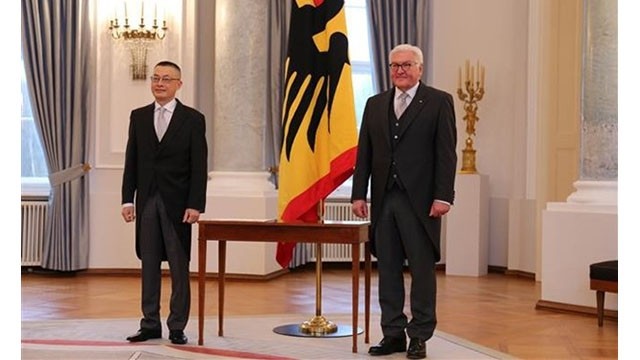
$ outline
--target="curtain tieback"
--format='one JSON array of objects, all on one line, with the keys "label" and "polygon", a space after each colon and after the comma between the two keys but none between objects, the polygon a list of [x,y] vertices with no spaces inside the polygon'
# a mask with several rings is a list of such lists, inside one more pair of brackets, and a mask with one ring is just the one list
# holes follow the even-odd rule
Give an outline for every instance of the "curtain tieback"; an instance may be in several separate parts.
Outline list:
[{"label": "curtain tieback", "polygon": [[78,164],[60,171],[54,172],[49,175],[49,182],[52,187],[57,186],[62,184],[76,179],[82,176],[91,170],[90,164],[86,163],[81,163],[83,164]]}]

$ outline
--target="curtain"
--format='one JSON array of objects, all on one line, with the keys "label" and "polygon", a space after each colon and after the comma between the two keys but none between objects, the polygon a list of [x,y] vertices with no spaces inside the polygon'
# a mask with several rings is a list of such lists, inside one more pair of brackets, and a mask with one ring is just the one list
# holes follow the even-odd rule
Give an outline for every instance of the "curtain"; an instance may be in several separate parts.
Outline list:
[{"label": "curtain", "polygon": [[89,224],[88,178],[83,175],[90,169],[87,163],[90,95],[88,69],[90,49],[90,34],[87,0],[23,0],[21,5],[23,55],[26,75],[36,128],[42,140],[51,188],[42,257],[42,268],[60,271],[74,271],[88,268]]},{"label": "curtain", "polygon": [[284,91],[283,80],[284,82],[284,69],[287,52],[287,43],[292,1],[271,1],[268,3],[270,12],[269,21],[269,37],[267,65],[268,76],[267,89],[267,122],[265,140],[265,161],[266,165],[272,173],[271,180],[278,189],[277,174],[277,168],[279,164],[280,153],[282,137],[282,111]]},{"label": "curtain", "polygon": [[[371,49],[374,71],[374,87],[377,93],[392,87],[388,65],[388,52],[397,45],[404,43],[411,44],[420,47],[426,60],[431,51],[429,41],[429,16],[430,0],[367,0],[367,10],[369,17],[369,28]],[[422,81],[427,84],[427,64],[425,64]]]}]

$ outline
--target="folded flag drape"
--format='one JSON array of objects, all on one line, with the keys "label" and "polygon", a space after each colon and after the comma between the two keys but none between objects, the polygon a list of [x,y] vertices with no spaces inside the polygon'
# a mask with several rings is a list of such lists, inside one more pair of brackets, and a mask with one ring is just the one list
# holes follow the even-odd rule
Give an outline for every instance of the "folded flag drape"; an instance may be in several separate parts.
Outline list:
[{"label": "folded flag drape", "polygon": [[[285,72],[282,129],[283,133],[279,169],[279,181],[278,216],[280,221],[316,222],[320,216],[318,206],[332,192],[352,175],[356,158],[357,136],[351,66],[349,58],[344,0],[293,0]],[[282,267],[287,267],[292,259],[295,243],[278,243],[276,259]]]}]

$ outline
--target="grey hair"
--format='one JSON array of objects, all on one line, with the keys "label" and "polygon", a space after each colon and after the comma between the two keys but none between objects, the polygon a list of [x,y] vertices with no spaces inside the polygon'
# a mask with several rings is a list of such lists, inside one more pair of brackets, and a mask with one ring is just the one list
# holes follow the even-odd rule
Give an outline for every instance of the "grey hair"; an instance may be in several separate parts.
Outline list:
[{"label": "grey hair", "polygon": [[419,64],[423,65],[423,55],[422,51],[419,47],[408,44],[400,44],[395,47],[390,51],[389,56],[389,62],[391,62],[391,58],[395,53],[400,52],[404,52],[408,51],[413,53],[416,57]]}]

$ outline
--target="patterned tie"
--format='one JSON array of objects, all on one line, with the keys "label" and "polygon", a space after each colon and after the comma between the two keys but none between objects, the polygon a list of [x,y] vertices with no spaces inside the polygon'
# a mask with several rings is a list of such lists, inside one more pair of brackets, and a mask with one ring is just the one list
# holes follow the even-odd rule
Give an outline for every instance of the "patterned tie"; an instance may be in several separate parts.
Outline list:
[{"label": "patterned tie", "polygon": [[159,141],[161,141],[166,131],[168,126],[168,122],[166,118],[166,110],[163,106],[159,108],[159,113],[157,117],[155,125],[156,131],[157,136]]},{"label": "patterned tie", "polygon": [[399,95],[398,103],[395,112],[398,119],[400,118],[407,107],[408,105],[407,99],[409,96],[407,93],[403,92],[403,93]]}]

